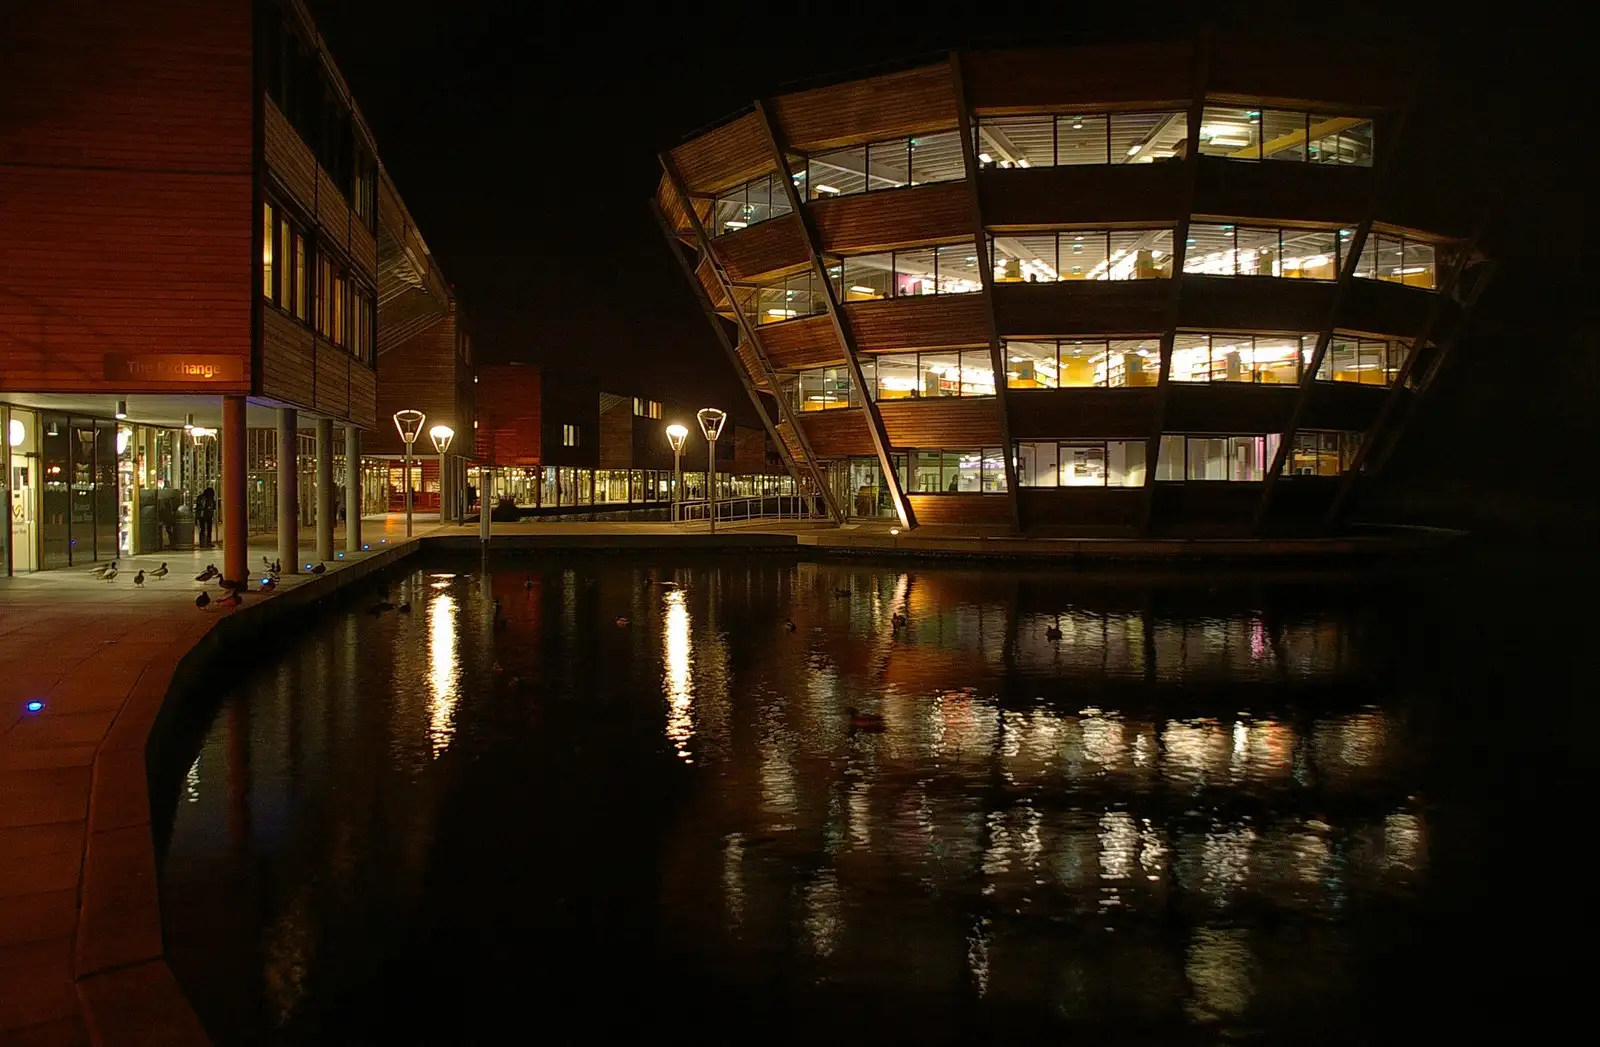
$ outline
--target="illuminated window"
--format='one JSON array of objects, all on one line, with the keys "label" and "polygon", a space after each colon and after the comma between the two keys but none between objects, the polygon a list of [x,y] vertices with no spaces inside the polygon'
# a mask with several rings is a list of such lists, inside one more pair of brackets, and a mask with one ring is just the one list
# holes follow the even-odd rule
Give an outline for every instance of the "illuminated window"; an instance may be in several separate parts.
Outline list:
[{"label": "illuminated window", "polygon": [[1373,121],[1366,117],[1325,115],[1301,111],[1207,106],[1204,110],[1199,135],[1199,150],[1202,154],[1232,159],[1256,161],[1264,160],[1371,166],[1373,159]]},{"label": "illuminated window", "polygon": [[1157,279],[1171,277],[1173,237],[1171,228],[1132,230],[1077,230],[1009,235],[991,235],[989,241],[996,283],[1057,281]]},{"label": "illuminated window", "polygon": [[995,390],[991,356],[987,348],[916,353],[875,354],[863,359],[863,372],[869,382],[875,380],[875,398],[880,400],[986,396],[994,395]]},{"label": "illuminated window", "polygon": [[1174,339],[1169,379],[1176,382],[1232,382],[1262,384],[1295,385],[1299,381],[1302,358],[1315,344],[1315,336],[1288,335],[1209,334],[1180,331]]},{"label": "illuminated window", "polygon": [[1025,169],[1035,167],[1152,163],[1180,156],[1187,138],[1187,113],[1181,109],[1155,112],[1043,114],[977,118],[975,129],[975,149],[980,167],[987,169]]},{"label": "illuminated window", "polygon": [[1183,434],[1164,434],[1161,438],[1156,481],[1179,481],[1259,482],[1264,480],[1278,449],[1281,435],[1273,433],[1241,435]]},{"label": "illuminated window", "polygon": [[577,447],[579,444],[579,426],[572,424],[563,424],[562,429],[562,443],[564,447]]},{"label": "illuminated window", "polygon": [[1392,384],[1397,380],[1409,350],[1407,343],[1397,340],[1362,339],[1349,335],[1335,333],[1316,375],[1316,380],[1384,386]]},{"label": "illuminated window", "polygon": [[1284,477],[1337,476],[1349,470],[1359,449],[1363,435],[1360,431],[1336,431],[1302,430],[1295,433],[1284,471]]},{"label": "illuminated window", "polygon": [[277,232],[275,226],[274,209],[270,201],[263,204],[263,272],[262,294],[270,301],[278,300],[278,292],[275,265],[275,249]]},{"label": "illuminated window", "polygon": [[1332,281],[1338,278],[1345,237],[1337,230],[1313,231],[1227,224],[1194,223],[1189,230],[1184,266],[1184,272],[1214,275],[1261,276]]},{"label": "illuminated window", "polygon": [[1003,493],[1006,489],[1003,449],[999,448],[957,450],[941,449],[919,449],[908,452],[908,491],[918,494]]},{"label": "illuminated window", "polygon": [[1138,487],[1143,485],[1145,473],[1144,440],[1065,440],[1043,442],[1035,441],[1016,443],[1016,467],[1019,487]]},{"label": "illuminated window", "polygon": [[1434,244],[1403,235],[1374,231],[1369,234],[1353,275],[1361,278],[1396,283],[1433,290],[1437,289],[1437,252]]},{"label": "illuminated window", "polygon": [[789,199],[778,175],[765,175],[717,194],[714,201],[712,236],[719,236],[742,229],[790,212]]},{"label": "illuminated window", "polygon": [[294,315],[302,321],[309,321],[309,305],[307,259],[306,243],[303,235],[297,231],[293,231],[294,253]]},{"label": "illuminated window", "polygon": [[951,131],[927,133],[861,144],[817,153],[808,158],[804,171],[796,173],[796,183],[804,188],[806,197],[812,200],[965,178],[965,166],[958,133]]},{"label": "illuminated window", "polygon": [[1036,341],[1009,340],[1005,343],[1008,387],[1045,389],[1083,387],[1118,388],[1152,387],[1157,385],[1160,360],[1160,338],[1153,336],[1113,340],[1071,339]]}]

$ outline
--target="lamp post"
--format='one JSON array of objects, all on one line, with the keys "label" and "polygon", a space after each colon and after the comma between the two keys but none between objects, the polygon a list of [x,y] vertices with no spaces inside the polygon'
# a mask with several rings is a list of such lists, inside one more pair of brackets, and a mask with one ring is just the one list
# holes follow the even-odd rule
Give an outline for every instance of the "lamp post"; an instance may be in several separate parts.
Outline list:
[{"label": "lamp post", "polygon": [[672,504],[672,519],[674,523],[679,522],[681,499],[681,453],[689,431],[682,424],[671,424],[666,429],[666,437],[674,453],[674,482]]},{"label": "lamp post", "polygon": [[711,533],[715,533],[716,498],[715,491],[715,444],[726,422],[726,412],[715,408],[705,408],[698,411],[696,417],[708,444],[708,462],[707,485],[708,511]]},{"label": "lamp post", "polygon": [[440,524],[447,522],[446,509],[447,473],[447,452],[454,435],[454,429],[444,425],[435,425],[429,431],[430,438],[439,455],[440,467]]},{"label": "lamp post", "polygon": [[405,532],[407,539],[413,535],[413,494],[410,469],[414,443],[425,421],[425,413],[415,410],[400,410],[393,415],[393,419],[400,436],[406,447],[403,474],[405,517]]}]

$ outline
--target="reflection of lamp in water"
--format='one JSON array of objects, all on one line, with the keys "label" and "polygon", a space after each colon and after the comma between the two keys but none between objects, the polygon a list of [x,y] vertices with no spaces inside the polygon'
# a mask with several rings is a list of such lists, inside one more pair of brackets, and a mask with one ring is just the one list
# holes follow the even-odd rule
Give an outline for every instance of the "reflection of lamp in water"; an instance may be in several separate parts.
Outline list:
[{"label": "reflection of lamp in water", "polygon": [[454,597],[446,593],[438,593],[428,603],[429,624],[430,742],[433,756],[437,758],[449,745],[454,733],[454,715],[457,699],[458,668],[456,647],[457,635],[457,609]]},{"label": "reflection of lamp in water", "polygon": [[674,454],[674,482],[672,506],[672,520],[677,523],[680,515],[681,493],[681,453],[688,434],[687,428],[680,424],[671,424],[666,429],[666,436]]},{"label": "reflection of lamp in water", "polygon": [[680,758],[693,762],[688,743],[693,734],[693,725],[690,713],[692,685],[690,642],[690,618],[682,589],[667,593],[663,636],[665,671],[665,688],[668,700],[666,734]]},{"label": "reflection of lamp in water", "polygon": [[711,533],[715,533],[716,500],[715,491],[715,445],[724,427],[727,417],[726,412],[715,408],[703,408],[697,412],[697,419],[708,444],[708,463],[707,486],[708,513]]}]

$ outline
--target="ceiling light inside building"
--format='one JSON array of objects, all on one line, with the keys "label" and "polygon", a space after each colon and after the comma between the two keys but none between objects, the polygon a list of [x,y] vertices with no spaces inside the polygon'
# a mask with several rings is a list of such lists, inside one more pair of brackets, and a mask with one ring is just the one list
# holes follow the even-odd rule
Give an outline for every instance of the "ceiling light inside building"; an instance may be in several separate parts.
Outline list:
[{"label": "ceiling light inside building", "polygon": [[849,288],[853,292],[861,294],[876,294],[877,292],[874,288],[862,285],[854,285]]},{"label": "ceiling light inside building", "polygon": [[979,153],[978,159],[985,164],[992,163],[993,159],[991,155],[986,152]]},{"label": "ceiling light inside building", "polygon": [[724,223],[725,228],[732,229],[741,229],[746,228],[748,223],[737,220],[729,220]]},{"label": "ceiling light inside building", "polygon": [[832,194],[837,194],[840,192],[837,188],[824,184],[819,184],[815,187],[818,192]]},{"label": "ceiling light inside building", "polygon": [[1136,155],[1142,148],[1142,143],[1135,143],[1130,146],[1126,154],[1130,156]]}]

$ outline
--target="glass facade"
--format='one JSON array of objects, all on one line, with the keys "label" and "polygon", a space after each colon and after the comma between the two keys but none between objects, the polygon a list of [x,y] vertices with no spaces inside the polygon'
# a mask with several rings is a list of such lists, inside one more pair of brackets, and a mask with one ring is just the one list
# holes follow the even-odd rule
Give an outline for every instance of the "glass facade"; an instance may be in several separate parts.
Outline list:
[{"label": "glass facade", "polygon": [[942,449],[920,449],[907,451],[905,485],[908,493],[925,494],[958,493],[999,493],[1007,491],[1003,448],[985,448],[960,450]]},{"label": "glass facade", "polygon": [[1160,358],[1160,340],[1155,336],[1114,340],[1009,340],[1005,342],[1008,387],[1049,389],[1079,387],[1128,388],[1158,385]]},{"label": "glass facade", "polygon": [[[874,399],[881,400],[995,395],[994,377],[990,352],[986,348],[916,353],[889,353],[863,358],[863,371],[875,389]],[[867,366],[870,359],[870,373]]]},{"label": "glass facade", "polygon": [[811,412],[860,406],[861,400],[851,381],[849,369],[843,365],[804,371],[781,379],[783,390],[798,411]]},{"label": "glass facade", "polygon": [[1187,113],[1182,110],[1150,112],[1046,114],[977,118],[974,130],[979,167],[1001,169],[1079,165],[1097,165],[1156,162],[1181,155],[1187,135]]},{"label": "glass facade", "polygon": [[1260,482],[1264,480],[1276,454],[1281,436],[1275,433],[1238,435],[1194,434],[1163,434],[1159,447],[1156,481],[1182,481]]},{"label": "glass facade", "polygon": [[1300,111],[1207,106],[1204,110],[1199,135],[1200,154],[1240,160],[1327,163],[1372,166],[1374,153],[1373,120],[1365,117],[1324,115]]},{"label": "glass facade", "polygon": [[[548,466],[497,469],[496,494],[524,508],[603,508],[609,506],[664,504],[672,502],[673,476],[672,470],[626,469],[598,469]],[[718,498],[748,497],[795,493],[794,481],[788,475],[758,474],[725,474],[718,471]],[[685,500],[705,498],[705,472],[685,470],[683,474]]]},{"label": "glass facade", "polygon": [[1353,233],[1350,229],[1312,231],[1271,227],[1194,223],[1189,229],[1184,266],[1184,273],[1248,276],[1260,276],[1331,281],[1337,280],[1343,257]]},{"label": "glass facade", "polygon": [[1070,280],[1120,280],[1169,278],[1172,274],[1173,230],[1169,228],[1121,230],[1077,230],[990,236],[995,282],[1050,282]]},{"label": "glass facade", "polygon": [[1378,280],[1433,290],[1438,288],[1437,251],[1434,244],[1402,235],[1381,232],[1374,230],[1369,235],[1357,263],[1354,275],[1360,278]]},{"label": "glass facade", "polygon": [[1316,380],[1390,386],[1398,379],[1400,371],[1409,352],[1409,345],[1403,341],[1365,339],[1335,333],[1316,375]]},{"label": "glass facade", "polygon": [[1315,346],[1316,335],[1251,335],[1180,332],[1174,338],[1170,376],[1174,382],[1226,382],[1293,385],[1299,381],[1303,358],[1309,357]]},{"label": "glass facade", "polygon": [[789,200],[779,176],[772,174],[763,176],[715,195],[711,235],[717,237],[791,212]]},{"label": "glass facade", "polygon": [[958,132],[947,131],[926,133],[851,146],[812,154],[794,178],[805,199],[814,200],[929,183],[959,180],[965,178],[965,167]]},{"label": "glass facade", "polygon": [[838,290],[842,301],[861,301],[924,295],[974,293],[982,291],[980,262],[975,253],[973,243],[969,240],[958,243],[846,257],[839,260],[842,285]]},{"label": "glass facade", "polygon": [[1146,471],[1145,440],[1077,440],[1019,442],[1015,446],[1015,463],[1019,487],[1045,488],[1064,487],[1138,487],[1143,485]]},{"label": "glass facade", "polygon": [[1359,450],[1364,434],[1359,431],[1300,430],[1295,433],[1284,470],[1284,477],[1339,476],[1350,469]]}]

